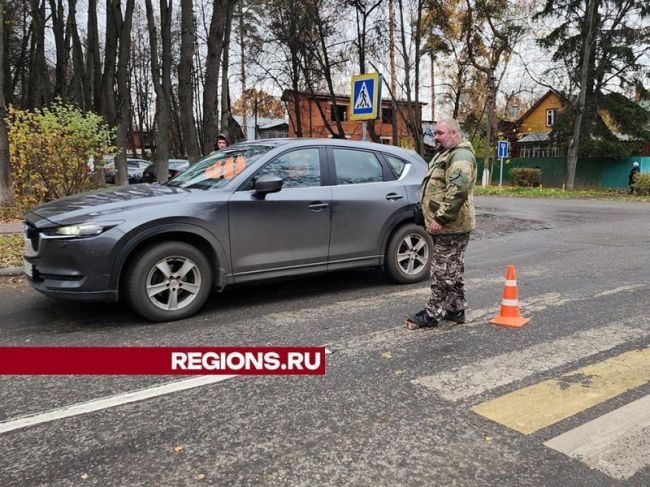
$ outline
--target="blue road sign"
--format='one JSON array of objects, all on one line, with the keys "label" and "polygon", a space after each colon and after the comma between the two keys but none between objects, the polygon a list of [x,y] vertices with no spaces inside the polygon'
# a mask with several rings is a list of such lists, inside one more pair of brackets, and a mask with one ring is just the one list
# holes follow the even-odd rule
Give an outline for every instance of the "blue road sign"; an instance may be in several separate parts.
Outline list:
[{"label": "blue road sign", "polygon": [[369,120],[377,118],[379,113],[381,86],[381,77],[376,72],[352,77],[352,86],[350,103],[352,108],[350,115],[350,120]]},{"label": "blue road sign", "polygon": [[501,158],[506,158],[508,157],[509,149],[509,142],[507,141],[498,141],[498,157]]}]

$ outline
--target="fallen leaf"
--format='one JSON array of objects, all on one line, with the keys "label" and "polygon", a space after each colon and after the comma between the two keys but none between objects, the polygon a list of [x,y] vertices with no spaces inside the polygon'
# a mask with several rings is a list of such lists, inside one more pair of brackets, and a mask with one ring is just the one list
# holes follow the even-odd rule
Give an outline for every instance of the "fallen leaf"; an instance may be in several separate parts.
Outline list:
[{"label": "fallen leaf", "polygon": [[201,480],[205,479],[205,475],[203,474],[199,474],[195,476],[196,481],[197,480]]},{"label": "fallen leaf", "polygon": [[88,475],[87,473],[84,473],[79,477],[83,480],[87,480],[89,476]]},{"label": "fallen leaf", "polygon": [[487,436],[486,438],[485,436],[485,440],[487,443],[491,443],[493,439],[493,438],[489,436]]},{"label": "fallen leaf", "polygon": [[177,452],[179,452],[183,451],[184,447],[181,445],[177,446],[173,449]]},{"label": "fallen leaf", "polygon": [[383,352],[381,356],[387,359],[391,359],[393,356],[391,352]]}]

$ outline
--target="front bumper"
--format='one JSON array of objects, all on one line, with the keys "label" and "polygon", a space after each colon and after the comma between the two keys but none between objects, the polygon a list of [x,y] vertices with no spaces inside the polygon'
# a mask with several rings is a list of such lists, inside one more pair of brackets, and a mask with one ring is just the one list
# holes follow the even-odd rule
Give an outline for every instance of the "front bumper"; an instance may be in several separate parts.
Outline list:
[{"label": "front bumper", "polygon": [[115,242],[122,234],[115,227],[95,237],[63,239],[55,239],[43,238],[42,232],[32,224],[26,223],[25,248],[26,274],[31,285],[35,290],[52,297],[75,300],[110,302],[118,300],[118,290],[109,286],[113,261],[111,253],[115,246]]}]

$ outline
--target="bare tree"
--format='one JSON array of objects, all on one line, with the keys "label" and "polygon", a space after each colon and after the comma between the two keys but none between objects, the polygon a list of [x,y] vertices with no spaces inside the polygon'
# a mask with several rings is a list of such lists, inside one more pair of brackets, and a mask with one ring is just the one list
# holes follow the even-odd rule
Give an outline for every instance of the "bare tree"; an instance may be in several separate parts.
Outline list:
[{"label": "bare tree", "polygon": [[171,116],[170,106],[171,100],[171,24],[172,4],[166,0],[160,0],[160,13],[162,56],[162,66],[158,58],[158,44],[156,24],[151,0],[146,0],[147,19],[148,23],[151,54],[151,64],[153,84],[156,94],[156,108],[158,125],[155,137],[155,147],[154,160],[156,165],[157,181],[162,182],[168,180],[168,170],[169,148]]},{"label": "bare tree", "polygon": [[195,40],[194,19],[193,0],[181,0],[181,43],[180,62],[178,68],[178,92],[180,120],[183,142],[187,156],[191,164],[195,163],[200,158],[200,154],[194,116],[192,84],[192,78],[193,64],[192,60]]},{"label": "bare tree", "polygon": [[466,0],[467,11],[466,22],[466,40],[469,60],[476,69],[484,74],[487,97],[487,131],[485,141],[485,148],[486,158],[484,167],[489,167],[492,176],[492,141],[498,129],[496,114],[496,98],[502,76],[505,72],[509,56],[522,37],[525,31],[523,22],[514,11],[515,5],[507,0],[500,0],[480,1]]},{"label": "bare tree", "polygon": [[203,142],[202,150],[204,154],[210,153],[214,148],[218,134],[217,130],[219,118],[218,113],[219,76],[224,42],[224,36],[226,27],[227,13],[231,0],[214,0],[212,16],[209,28],[207,58],[205,64],[205,80],[203,92]]},{"label": "bare tree", "polygon": [[28,108],[32,108],[42,106],[50,99],[49,90],[49,85],[47,77],[48,70],[45,55],[45,2],[38,0],[30,0],[30,12],[32,19],[32,30],[33,34],[31,39],[30,54],[31,60],[29,73],[28,88],[23,94],[25,102],[22,104]]},{"label": "bare tree", "polygon": [[5,37],[4,22],[5,0],[0,0],[0,207],[9,207],[13,205],[12,184],[10,169],[9,148],[8,136],[6,122],[6,109],[4,92],[5,86]]},{"label": "bare tree", "polygon": [[116,106],[117,144],[120,149],[115,159],[116,175],[116,184],[123,185],[128,183],[128,174],[126,160],[126,148],[128,144],[127,140],[130,122],[130,104],[128,70],[128,65],[131,47],[131,32],[134,4],[134,0],[127,0],[124,14],[122,15],[120,0],[112,0],[112,18],[115,28],[115,33],[119,40],[119,53],[117,67],[117,88]]}]

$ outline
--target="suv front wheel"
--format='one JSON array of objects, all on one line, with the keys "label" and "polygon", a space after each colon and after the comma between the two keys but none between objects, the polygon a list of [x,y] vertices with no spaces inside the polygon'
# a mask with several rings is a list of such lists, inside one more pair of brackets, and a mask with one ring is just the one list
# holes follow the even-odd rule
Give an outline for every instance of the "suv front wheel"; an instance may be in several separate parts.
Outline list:
[{"label": "suv front wheel", "polygon": [[193,315],[203,306],[211,291],[213,275],[209,261],[202,252],[195,247],[183,242],[171,241],[153,245],[144,249],[129,261],[131,266],[127,271],[124,283],[126,298],[132,308],[142,316],[152,321],[162,322],[180,319]]}]

